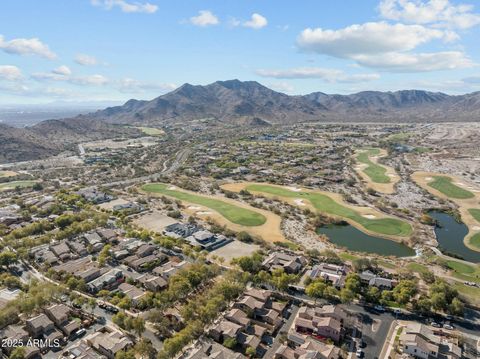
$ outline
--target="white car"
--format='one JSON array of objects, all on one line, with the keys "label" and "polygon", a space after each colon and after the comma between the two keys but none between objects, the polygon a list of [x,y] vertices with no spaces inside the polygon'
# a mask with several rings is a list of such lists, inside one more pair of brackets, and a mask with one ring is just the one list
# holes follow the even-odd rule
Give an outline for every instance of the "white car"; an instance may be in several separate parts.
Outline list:
[{"label": "white car", "polygon": [[379,305],[375,305],[374,308],[376,311],[383,312],[385,311],[385,308],[383,306]]},{"label": "white car", "polygon": [[431,326],[437,328],[441,328],[441,325],[433,321],[430,323]]},{"label": "white car", "polygon": [[454,327],[450,324],[447,323],[443,325],[443,328],[449,330],[454,330]]},{"label": "white car", "polygon": [[362,358],[363,356],[363,351],[360,349],[359,348],[356,352],[356,357],[358,358]]}]

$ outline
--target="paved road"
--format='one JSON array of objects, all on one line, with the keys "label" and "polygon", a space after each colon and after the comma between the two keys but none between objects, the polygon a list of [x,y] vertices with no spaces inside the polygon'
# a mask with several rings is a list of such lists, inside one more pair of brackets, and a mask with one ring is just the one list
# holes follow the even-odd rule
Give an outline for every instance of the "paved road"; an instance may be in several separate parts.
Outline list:
[{"label": "paved road", "polygon": [[366,347],[364,348],[365,358],[374,359],[379,357],[381,351],[387,335],[387,333],[394,318],[390,313],[379,313],[359,305],[353,304],[348,305],[342,305],[343,308],[350,313],[354,314],[357,318],[357,322],[359,331],[358,335],[361,335],[363,340],[366,344]]}]

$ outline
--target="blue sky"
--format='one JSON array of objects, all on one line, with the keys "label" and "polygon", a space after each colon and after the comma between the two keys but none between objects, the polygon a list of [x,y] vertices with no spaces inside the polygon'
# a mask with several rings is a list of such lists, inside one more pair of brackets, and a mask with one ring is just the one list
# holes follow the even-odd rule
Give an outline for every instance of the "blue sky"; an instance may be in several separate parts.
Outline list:
[{"label": "blue sky", "polygon": [[131,0],[1,0],[0,5],[0,104],[29,103],[46,103],[56,101],[123,101],[130,98],[151,99],[184,83],[204,84],[227,79],[256,80],[276,90],[292,94],[304,94],[315,91],[331,93],[350,93],[365,90],[392,90],[418,88],[455,94],[480,90],[480,46],[480,4],[475,8],[475,0],[341,0],[243,0],[203,1]]}]

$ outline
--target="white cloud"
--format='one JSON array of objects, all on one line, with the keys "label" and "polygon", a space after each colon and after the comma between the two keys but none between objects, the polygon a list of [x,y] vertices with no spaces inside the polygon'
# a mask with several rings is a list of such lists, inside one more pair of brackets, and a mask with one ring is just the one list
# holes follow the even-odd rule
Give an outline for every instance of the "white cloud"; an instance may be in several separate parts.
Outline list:
[{"label": "white cloud", "polygon": [[135,1],[131,2],[123,0],[91,0],[92,5],[96,6],[100,6],[107,10],[111,10],[112,8],[117,7],[124,13],[145,13],[150,14],[154,13],[158,10],[158,6],[147,2],[143,3]]},{"label": "white cloud", "polygon": [[453,28],[466,29],[480,24],[480,14],[473,12],[473,5],[461,4],[456,6],[451,4],[449,0],[382,0],[379,6],[379,11],[382,17],[392,20],[401,21],[409,23],[424,24],[431,24],[437,26],[443,26]]},{"label": "white cloud", "polygon": [[64,76],[68,76],[72,74],[72,73],[69,67],[65,65],[63,65],[56,68],[57,69],[52,70],[52,73],[55,74]]},{"label": "white cloud", "polygon": [[94,85],[99,86],[107,84],[110,81],[104,76],[99,74],[95,74],[93,75],[84,76],[76,77],[72,77],[70,78],[70,82],[81,85]]},{"label": "white cloud", "polygon": [[297,40],[298,47],[305,51],[323,54],[339,58],[353,60],[358,65],[393,72],[414,72],[444,70],[470,67],[475,64],[462,51],[446,51],[427,53],[413,53],[412,50],[433,40],[441,40],[445,42],[449,42],[457,38],[456,34],[449,30],[434,29],[420,25],[390,24],[386,22],[371,22],[363,24],[355,24],[339,30],[326,30],[319,28],[314,29],[308,28],[301,33]]},{"label": "white cloud", "polygon": [[250,28],[255,29],[260,29],[268,25],[268,20],[263,16],[257,13],[253,13],[250,19],[251,20],[242,21],[235,18],[230,19],[230,25],[233,26],[241,26]]},{"label": "white cloud", "polygon": [[93,66],[98,64],[98,60],[93,56],[92,56],[85,54],[77,54],[75,57],[75,62],[81,65],[86,66]]},{"label": "white cloud", "polygon": [[160,83],[144,82],[140,81],[130,78],[125,78],[120,80],[117,84],[117,88],[122,92],[127,93],[143,93],[147,91],[159,91],[164,92],[173,90],[179,87],[175,84],[171,83]]},{"label": "white cloud", "polygon": [[49,59],[54,59],[57,57],[56,54],[51,51],[47,45],[43,43],[37,38],[26,39],[24,38],[19,38],[6,41],[2,35],[0,35],[0,49],[6,52],[11,54],[26,55],[37,55]]},{"label": "white cloud", "polygon": [[106,84],[110,81],[105,76],[98,74],[82,76],[77,76],[73,75],[70,69],[66,66],[61,66],[49,72],[44,72],[36,73],[32,74],[32,78],[38,81],[62,81],[67,82],[78,85],[88,85],[101,86]]},{"label": "white cloud", "polygon": [[14,81],[21,80],[23,77],[21,70],[17,67],[13,65],[0,65],[0,80]]},{"label": "white cloud", "polygon": [[194,16],[189,19],[191,24],[202,27],[210,26],[219,24],[219,20],[218,17],[208,10],[201,10],[197,16]]},{"label": "white cloud", "polygon": [[381,56],[358,55],[355,59],[360,65],[393,72],[422,72],[444,70],[449,70],[472,67],[476,64],[462,52],[456,51],[444,51],[446,52],[424,53],[398,53],[394,52],[382,54]]},{"label": "white cloud", "polygon": [[254,29],[260,29],[266,26],[267,26],[268,22],[266,18],[258,13],[253,13],[250,20],[246,21],[242,24],[245,28],[246,27]]},{"label": "white cloud", "polygon": [[360,54],[377,54],[396,51],[407,51],[415,48],[420,45],[435,39],[445,39],[446,35],[443,31],[436,29],[430,29],[420,25],[389,24],[385,22],[371,22],[363,24],[355,24],[339,30],[326,30],[319,28],[314,29],[310,28],[303,30],[297,40],[297,44],[302,50],[320,53],[343,58],[348,58]]},{"label": "white cloud", "polygon": [[263,77],[270,77],[280,79],[321,79],[330,83],[354,83],[371,81],[379,79],[380,75],[372,73],[364,74],[356,74],[350,75],[341,70],[315,67],[305,67],[301,68],[297,68],[282,70],[269,70],[261,69],[256,71],[256,74]]}]

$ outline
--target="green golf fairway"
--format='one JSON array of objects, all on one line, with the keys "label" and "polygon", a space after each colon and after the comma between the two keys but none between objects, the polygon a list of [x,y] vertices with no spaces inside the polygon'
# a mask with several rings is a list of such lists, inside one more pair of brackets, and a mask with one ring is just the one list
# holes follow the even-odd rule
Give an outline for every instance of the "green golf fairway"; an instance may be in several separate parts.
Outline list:
[{"label": "green golf fairway", "polygon": [[476,221],[480,223],[480,209],[468,209],[468,212],[473,216]]},{"label": "green golf fairway", "polygon": [[246,189],[250,191],[267,193],[273,195],[281,197],[306,199],[320,212],[326,213],[349,219],[356,222],[366,229],[373,232],[381,234],[406,237],[410,235],[413,231],[410,224],[399,219],[391,218],[369,219],[364,217],[355,211],[338,203],[331,198],[320,193],[310,192],[296,192],[276,186],[256,184],[247,185]]},{"label": "green golf fairway", "polygon": [[0,191],[5,190],[14,189],[17,187],[23,188],[27,187],[31,187],[37,182],[35,181],[14,181],[10,182],[0,183]]},{"label": "green golf fairway", "polygon": [[428,183],[429,186],[439,191],[448,197],[452,198],[461,199],[466,199],[475,197],[473,193],[459,187],[452,183],[452,178],[445,176],[433,176],[434,180]]},{"label": "green golf fairway", "polygon": [[176,190],[168,189],[170,185],[159,183],[147,184],[142,187],[143,190],[147,192],[159,193],[184,201],[194,204],[196,204],[207,207],[217,212],[231,222],[237,224],[245,226],[258,226],[264,224],[266,221],[266,217],[257,212],[234,205],[224,201]]},{"label": "green golf fairway", "polygon": [[356,160],[369,166],[362,170],[373,182],[378,183],[390,183],[391,179],[385,174],[387,170],[382,166],[375,163],[371,161],[369,157],[377,155],[381,152],[379,149],[373,148],[360,153],[356,156]]}]

